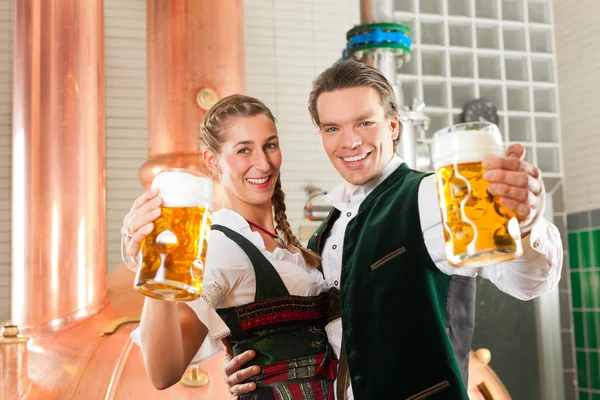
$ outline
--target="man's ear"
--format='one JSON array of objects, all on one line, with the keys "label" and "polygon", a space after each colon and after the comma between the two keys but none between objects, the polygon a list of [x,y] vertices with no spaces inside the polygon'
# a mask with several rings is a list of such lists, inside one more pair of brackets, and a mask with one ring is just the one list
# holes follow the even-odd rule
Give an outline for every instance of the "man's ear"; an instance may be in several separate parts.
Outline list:
[{"label": "man's ear", "polygon": [[390,128],[392,132],[392,139],[395,140],[401,135],[403,127],[397,116],[394,117],[394,118],[390,120]]}]

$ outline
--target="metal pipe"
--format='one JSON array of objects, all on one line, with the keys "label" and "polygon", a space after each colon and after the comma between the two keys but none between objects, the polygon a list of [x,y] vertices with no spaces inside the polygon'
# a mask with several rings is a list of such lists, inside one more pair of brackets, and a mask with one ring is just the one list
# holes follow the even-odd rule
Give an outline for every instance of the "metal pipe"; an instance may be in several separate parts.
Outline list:
[{"label": "metal pipe", "polygon": [[[404,99],[401,86],[397,82],[397,72],[398,64],[396,58],[396,51],[391,49],[378,49],[364,56],[363,62],[376,68],[385,76],[394,88],[396,95],[396,99],[399,106],[404,106]],[[360,4],[361,12],[361,24],[370,24],[382,22],[394,22],[394,4],[393,0],[361,0]]]},{"label": "metal pipe", "polygon": [[417,168],[417,144],[415,127],[408,118],[403,118],[402,111],[399,118],[403,128],[402,133],[401,139],[396,150],[397,154],[412,168]]},{"label": "metal pipe", "polygon": [[394,22],[394,0],[360,0],[361,16],[361,24],[368,24],[378,22]]},{"label": "metal pipe", "polygon": [[396,101],[399,107],[404,106],[404,98],[402,88],[397,81],[397,69],[398,67],[395,50],[389,49],[377,49],[364,55],[363,62],[376,68],[385,76],[392,86],[396,95]]},{"label": "metal pipe", "polygon": [[105,289],[105,171],[103,25],[103,0],[21,0],[14,3],[13,150],[12,185],[12,322],[29,335],[59,330],[94,314],[106,304]]},{"label": "metal pipe", "polygon": [[142,184],[148,188],[155,174],[168,167],[181,167],[207,171],[200,157],[198,136],[200,124],[206,112],[218,99],[231,94],[245,92],[244,46],[243,31],[243,0],[181,0],[175,1],[147,0],[147,15],[148,149],[149,159],[141,168],[139,173]]}]

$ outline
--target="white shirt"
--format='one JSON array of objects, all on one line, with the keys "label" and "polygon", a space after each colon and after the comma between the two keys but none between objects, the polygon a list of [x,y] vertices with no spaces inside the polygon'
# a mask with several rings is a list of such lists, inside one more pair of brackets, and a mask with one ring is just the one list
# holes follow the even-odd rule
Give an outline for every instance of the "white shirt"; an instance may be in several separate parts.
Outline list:
[{"label": "white shirt", "polygon": [[[196,363],[206,361],[222,350],[220,339],[229,335],[230,331],[215,309],[245,305],[254,301],[256,290],[256,279],[254,269],[246,253],[222,232],[213,230],[210,235],[203,278],[202,298],[185,304],[191,307],[202,322],[208,329],[208,335],[192,362]],[[291,295],[302,296],[315,296],[327,290],[328,286],[320,271],[307,265],[300,252],[291,252],[286,249],[276,248],[272,253],[266,249],[262,236],[257,232],[252,231],[247,221],[240,215],[232,210],[222,209],[212,214],[212,225],[220,224],[235,231],[253,243],[274,267]],[[139,346],[142,339],[138,327],[130,336]]]},{"label": "white shirt", "polygon": [[[441,271],[449,275],[456,274],[471,276],[479,275],[489,280],[501,290],[518,299],[529,300],[552,289],[559,280],[562,267],[562,246],[559,232],[556,227],[545,220],[540,219],[533,228],[528,239],[523,240],[523,255],[517,259],[500,264],[481,268],[455,268],[450,266],[445,257],[445,243],[434,174],[423,179],[419,188],[418,199],[420,220],[425,243],[432,260]],[[333,225],[323,247],[322,260],[324,275],[330,287],[339,287],[342,265],[342,252],[346,227],[357,213],[361,203],[376,187],[396,170],[403,162],[398,156],[394,156],[378,177],[363,185],[356,187],[344,181],[326,196],[326,200],[342,213]],[[329,342],[339,359],[342,337],[342,324],[340,318],[329,323],[326,328]],[[348,399],[353,399],[351,385],[348,390]]]}]

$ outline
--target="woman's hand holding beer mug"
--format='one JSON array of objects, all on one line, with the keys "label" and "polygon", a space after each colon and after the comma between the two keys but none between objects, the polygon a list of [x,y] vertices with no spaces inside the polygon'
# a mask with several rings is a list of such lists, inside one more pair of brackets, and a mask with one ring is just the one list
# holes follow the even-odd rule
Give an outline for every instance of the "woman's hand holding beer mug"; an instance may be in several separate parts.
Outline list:
[{"label": "woman's hand holding beer mug", "polygon": [[137,271],[139,266],[135,260],[139,252],[142,240],[153,231],[154,227],[153,223],[161,214],[161,208],[162,200],[158,193],[158,189],[150,189],[145,192],[135,200],[130,210],[124,218],[121,232],[122,236],[122,253],[123,259],[131,270]]},{"label": "woman's hand holding beer mug", "polygon": [[200,297],[205,260],[211,223],[211,212],[213,196],[213,184],[209,178],[196,171],[181,169],[168,169],[157,174],[153,181],[151,189],[136,199],[130,211],[124,219],[122,251],[124,260],[137,271],[134,286],[141,294],[161,300],[174,301],[192,301]]},{"label": "woman's hand holding beer mug", "polygon": [[506,157],[495,157],[483,161],[483,165],[486,169],[482,177],[490,182],[487,190],[491,195],[498,196],[498,202],[507,209],[515,213],[519,221],[522,237],[526,237],[530,232],[532,228],[543,214],[545,205],[545,190],[541,170],[523,159],[526,153],[524,146],[517,144],[513,144],[506,151]]}]

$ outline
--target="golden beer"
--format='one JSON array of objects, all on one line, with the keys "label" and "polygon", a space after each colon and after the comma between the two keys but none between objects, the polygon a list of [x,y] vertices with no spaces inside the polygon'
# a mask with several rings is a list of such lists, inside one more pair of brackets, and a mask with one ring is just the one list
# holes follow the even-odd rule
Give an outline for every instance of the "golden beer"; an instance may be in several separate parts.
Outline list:
[{"label": "golden beer", "polygon": [[140,246],[141,265],[137,274],[135,284],[136,289],[146,296],[169,301],[190,301],[201,297],[202,281],[211,223],[212,183],[209,179],[192,171],[178,170],[166,170],[157,175],[152,186],[158,188],[163,201],[160,216],[155,220],[153,232],[144,238]]},{"label": "golden beer", "polygon": [[485,171],[482,161],[490,157],[504,155],[500,133],[495,125],[487,123],[465,123],[441,130],[434,135],[433,154],[437,188],[445,240],[446,257],[449,263],[457,267],[470,266],[484,266],[514,259],[522,254],[519,225],[515,214],[499,204],[497,199],[487,192],[489,183],[481,177]]}]

